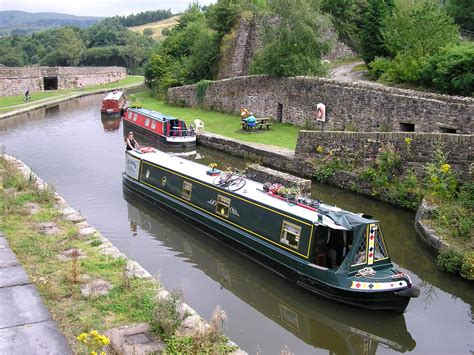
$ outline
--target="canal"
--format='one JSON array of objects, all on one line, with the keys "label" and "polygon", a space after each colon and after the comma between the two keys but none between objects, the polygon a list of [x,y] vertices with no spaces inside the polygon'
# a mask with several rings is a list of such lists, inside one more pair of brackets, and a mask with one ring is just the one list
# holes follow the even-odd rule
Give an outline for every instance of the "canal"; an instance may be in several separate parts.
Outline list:
[{"label": "canal", "polygon": [[[8,153],[22,160],[51,185],[75,208],[87,216],[90,223],[131,259],[136,260],[158,279],[168,290],[179,289],[184,290],[185,300],[200,314],[207,319],[218,304],[227,314],[226,334],[249,353],[276,354],[286,347],[296,354],[379,354],[412,352],[416,354],[468,354],[474,351],[473,284],[453,276],[437,271],[433,256],[417,238],[413,227],[414,214],[367,198],[324,185],[314,185],[312,196],[355,212],[364,212],[380,218],[391,257],[422,291],[420,297],[412,300],[403,315],[370,311],[337,304],[317,298],[215,240],[192,225],[167,211],[155,208],[136,198],[123,193],[121,177],[124,159],[124,147],[121,121],[102,120],[99,111],[102,94],[82,98],[0,121],[0,145],[6,146]],[[243,166],[244,162],[222,153],[198,147],[197,153],[188,157],[204,163],[218,162],[220,166]]]}]

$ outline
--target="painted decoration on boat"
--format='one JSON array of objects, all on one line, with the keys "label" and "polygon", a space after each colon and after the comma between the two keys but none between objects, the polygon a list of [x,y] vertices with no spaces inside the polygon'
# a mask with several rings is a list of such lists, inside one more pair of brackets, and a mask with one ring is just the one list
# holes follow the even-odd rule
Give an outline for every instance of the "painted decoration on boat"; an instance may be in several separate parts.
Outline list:
[{"label": "painted decoration on boat", "polygon": [[135,158],[132,156],[128,154],[126,154],[126,165],[125,170],[126,174],[135,179],[136,180],[138,180],[139,173],[140,159]]},{"label": "painted decoration on boat", "polygon": [[377,232],[377,225],[375,224],[370,224],[369,227],[369,232],[368,251],[368,265],[372,265],[374,261],[375,247],[375,236]]},{"label": "painted decoration on boat", "polygon": [[402,280],[400,281],[396,280],[398,281],[388,282],[368,282],[352,281],[351,288],[351,289],[370,290],[388,290],[407,287],[407,282]]}]

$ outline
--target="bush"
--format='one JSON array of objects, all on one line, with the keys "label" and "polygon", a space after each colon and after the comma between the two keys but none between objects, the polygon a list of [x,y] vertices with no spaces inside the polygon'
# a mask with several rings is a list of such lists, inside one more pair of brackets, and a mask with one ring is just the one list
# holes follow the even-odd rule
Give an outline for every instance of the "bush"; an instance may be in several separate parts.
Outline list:
[{"label": "bush", "polygon": [[333,157],[332,155],[328,155],[327,157],[320,161],[316,163],[313,171],[313,175],[318,182],[326,182],[337,170],[342,170],[343,166],[342,162],[337,158]]},{"label": "bush", "polygon": [[420,79],[423,85],[433,88],[437,90],[451,94],[459,94],[469,96],[474,96],[474,43],[465,42],[459,45],[446,46],[441,52],[431,57],[423,66]]},{"label": "bush", "polygon": [[451,249],[442,250],[438,256],[436,262],[439,268],[450,273],[456,273],[454,274],[460,273],[463,262],[463,256],[455,250]]},{"label": "bush", "polygon": [[372,62],[368,64],[369,70],[369,74],[372,79],[377,80],[385,73],[389,70],[391,64],[391,60],[387,58],[381,57],[376,57]]},{"label": "bush", "polygon": [[442,198],[451,199],[454,197],[457,186],[456,176],[447,162],[447,154],[444,145],[437,145],[432,155],[432,161],[426,165],[425,169],[426,173],[426,183],[427,193]]},{"label": "bush", "polygon": [[470,253],[466,253],[463,258],[462,263],[461,271],[460,272],[461,276],[469,280],[474,280],[474,253],[472,252]]}]

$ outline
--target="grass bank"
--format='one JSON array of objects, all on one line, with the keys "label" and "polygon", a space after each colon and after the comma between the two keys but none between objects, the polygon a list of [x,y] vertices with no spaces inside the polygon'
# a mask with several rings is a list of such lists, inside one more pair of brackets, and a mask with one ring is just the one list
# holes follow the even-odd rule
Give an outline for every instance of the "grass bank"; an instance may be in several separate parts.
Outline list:
[{"label": "grass bank", "polygon": [[249,133],[240,130],[240,118],[239,116],[196,108],[181,107],[170,105],[164,101],[157,100],[148,93],[144,92],[143,93],[133,94],[132,98],[140,102],[143,107],[155,110],[167,115],[178,117],[186,120],[187,124],[193,123],[193,120],[197,118],[204,121],[205,131],[217,134],[247,142],[266,144],[295,150],[299,129],[300,131],[301,127],[284,123],[273,123],[272,128],[268,131],[265,129]]},{"label": "grass bank", "polygon": [[[222,335],[222,330],[212,326],[198,334],[177,335],[177,331],[188,315],[178,310],[182,308],[181,295],[172,295],[165,299],[155,297],[160,287],[156,280],[136,278],[127,274],[126,270],[127,258],[114,258],[101,252],[102,240],[97,232],[89,236],[80,236],[77,226],[70,221],[64,219],[55,205],[56,201],[54,191],[50,188],[40,188],[32,174],[27,179],[22,175],[15,164],[0,154],[0,228],[4,233],[10,246],[38,289],[41,296],[75,353],[91,353],[91,347],[86,348],[83,342],[94,335],[94,331],[101,333],[110,328],[127,324],[145,322],[150,324],[156,335],[164,341],[170,353],[224,353],[236,350],[235,346],[229,345],[226,337]],[[83,295],[82,288],[96,278],[110,283],[112,287],[109,294],[89,297]],[[40,224],[45,222],[54,223],[58,228],[58,232],[49,236],[40,231]],[[57,256],[73,250],[81,252],[63,261]],[[26,207],[26,203],[35,203],[39,211],[32,215]],[[224,318],[223,311],[218,311],[216,325]],[[97,336],[100,347],[109,340]]]},{"label": "grass bank", "polygon": [[16,110],[35,106],[40,103],[46,102],[53,99],[62,98],[66,98],[73,95],[83,93],[92,93],[106,89],[111,89],[125,87],[127,86],[144,82],[144,76],[127,76],[126,78],[116,82],[111,83],[88,86],[81,90],[79,88],[75,89],[54,90],[50,91],[34,92],[31,93],[31,100],[27,102],[24,101],[24,95],[6,96],[0,98],[0,113],[5,113]]}]

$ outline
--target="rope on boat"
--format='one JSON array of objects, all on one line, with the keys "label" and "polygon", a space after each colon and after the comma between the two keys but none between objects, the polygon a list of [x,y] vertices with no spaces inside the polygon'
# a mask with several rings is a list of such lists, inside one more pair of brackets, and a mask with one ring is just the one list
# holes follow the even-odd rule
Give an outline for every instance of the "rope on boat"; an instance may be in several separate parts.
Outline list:
[{"label": "rope on boat", "polygon": [[400,272],[396,274],[390,276],[386,276],[377,278],[371,277],[376,274],[376,271],[371,267],[366,267],[362,269],[361,269],[357,272],[355,276],[358,277],[363,277],[380,280],[390,278],[402,278],[406,275],[404,273]]},{"label": "rope on boat", "polygon": [[355,276],[358,277],[368,277],[372,276],[376,274],[376,271],[371,267],[366,267],[364,268],[359,270]]}]

